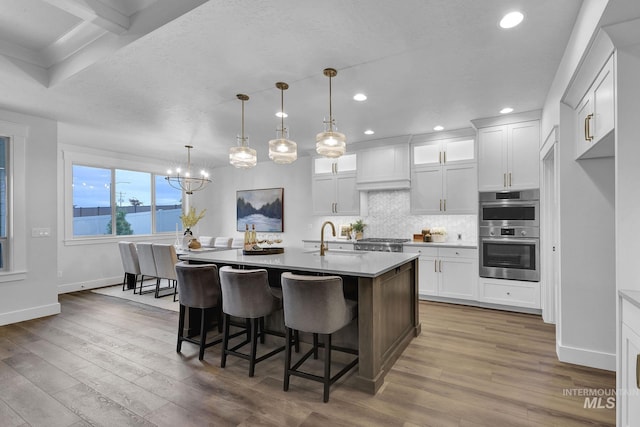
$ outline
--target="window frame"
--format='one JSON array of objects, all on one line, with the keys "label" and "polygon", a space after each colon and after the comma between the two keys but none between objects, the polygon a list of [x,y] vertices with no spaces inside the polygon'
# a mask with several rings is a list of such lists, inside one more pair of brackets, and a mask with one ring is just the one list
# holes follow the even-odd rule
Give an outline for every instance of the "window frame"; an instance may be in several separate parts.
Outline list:
[{"label": "window frame", "polygon": [[[64,245],[71,245],[101,243],[112,241],[119,241],[125,238],[132,240],[153,239],[155,237],[164,239],[175,234],[175,230],[156,232],[155,210],[156,206],[156,191],[155,180],[156,176],[166,176],[166,166],[160,165],[153,162],[127,159],[120,159],[92,153],[78,152],[69,147],[62,147],[62,153],[64,165],[64,191],[65,195],[64,210]],[[115,190],[115,173],[116,169],[150,174],[151,188],[151,234],[116,235],[115,227],[110,235],[75,236],[73,228],[73,165],[85,166],[112,170],[110,191],[112,224],[115,223],[115,217],[117,209]],[[183,190],[180,198],[184,201],[185,195]]]}]

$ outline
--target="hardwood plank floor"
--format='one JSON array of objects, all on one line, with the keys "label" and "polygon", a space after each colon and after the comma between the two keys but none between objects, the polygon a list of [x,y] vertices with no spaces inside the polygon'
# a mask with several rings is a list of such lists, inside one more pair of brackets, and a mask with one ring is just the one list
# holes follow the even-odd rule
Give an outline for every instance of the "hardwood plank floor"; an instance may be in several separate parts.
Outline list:
[{"label": "hardwood plank floor", "polygon": [[567,395],[567,390],[612,392],[615,388],[615,373],[558,362],[555,353],[555,329],[536,316],[439,303],[420,303],[422,336],[415,338],[388,374],[381,390],[374,397],[353,388],[353,372],[333,386],[329,404],[322,403],[322,385],[292,377],[289,393],[282,392],[283,353],[257,365],[255,377],[249,379],[247,362],[230,356],[225,369],[219,367],[220,345],[207,349],[204,362],[198,361],[196,346],[183,342],[182,355],[175,352],[178,313],[85,291],[59,296],[63,312],[59,315],[0,327],[0,426],[154,425],[159,426],[328,426],[615,426],[615,408],[585,407],[585,396]]}]

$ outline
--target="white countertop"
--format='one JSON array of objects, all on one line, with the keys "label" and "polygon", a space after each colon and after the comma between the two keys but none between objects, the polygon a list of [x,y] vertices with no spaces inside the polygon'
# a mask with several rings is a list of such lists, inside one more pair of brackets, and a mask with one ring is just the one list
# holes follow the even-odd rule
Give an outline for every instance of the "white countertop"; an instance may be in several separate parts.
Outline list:
[{"label": "white countertop", "polygon": [[268,268],[288,269],[300,271],[325,273],[361,277],[376,277],[417,258],[420,254],[414,253],[400,253],[378,252],[329,250],[322,258],[317,250],[311,251],[295,247],[285,248],[284,254],[264,255],[244,255],[241,249],[210,252],[191,252],[180,257],[182,260],[187,260]]},{"label": "white countertop", "polygon": [[[454,241],[439,243],[429,242],[425,242],[411,241],[411,240],[403,243],[404,246],[441,247],[467,248],[472,249],[477,249],[477,243],[468,241]],[[358,242],[353,240],[339,239],[332,240],[325,240],[326,243],[331,243],[352,244]],[[320,243],[320,240],[310,239],[303,239],[303,243],[304,242]]]}]

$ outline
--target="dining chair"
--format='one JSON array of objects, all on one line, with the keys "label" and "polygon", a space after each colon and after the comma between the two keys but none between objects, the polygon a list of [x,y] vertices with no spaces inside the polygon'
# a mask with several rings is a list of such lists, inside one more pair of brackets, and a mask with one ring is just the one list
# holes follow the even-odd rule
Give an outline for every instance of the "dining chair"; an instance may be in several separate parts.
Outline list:
[{"label": "dining chair", "polygon": [[216,237],[213,246],[216,248],[231,248],[231,244],[233,239],[230,237]]},{"label": "dining chair", "polygon": [[237,237],[232,239],[231,248],[234,249],[240,249],[244,248],[244,238],[242,237]]},{"label": "dining chair", "polygon": [[153,291],[143,292],[143,289],[145,277],[156,279],[156,284],[146,286],[157,286],[159,280],[157,274],[156,265],[153,252],[152,243],[142,242],[136,245],[138,256],[141,274],[140,287],[139,294],[148,293]]},{"label": "dining chair", "polygon": [[[177,279],[175,265],[179,262],[174,246],[170,244],[163,244],[153,243],[152,245],[155,265],[156,267],[156,274],[158,278],[156,286],[155,295],[156,299],[160,297],[160,290],[174,288],[173,297],[175,302],[176,300],[177,289],[176,284]],[[166,288],[160,288],[161,280],[163,279],[167,279],[168,284]],[[161,296],[167,296],[168,294]]]},{"label": "dining chair", "polygon": [[137,251],[134,242],[122,241],[118,243],[118,244],[124,271],[123,288],[123,292],[131,278],[133,283],[134,292],[137,285],[137,277],[141,274]]}]

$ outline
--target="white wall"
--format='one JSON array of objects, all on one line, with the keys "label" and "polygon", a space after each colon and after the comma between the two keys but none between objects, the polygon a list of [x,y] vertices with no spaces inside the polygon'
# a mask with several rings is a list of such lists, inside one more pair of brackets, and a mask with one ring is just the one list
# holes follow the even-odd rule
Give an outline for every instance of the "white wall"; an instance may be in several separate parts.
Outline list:
[{"label": "white wall", "polygon": [[[57,253],[56,248],[56,220],[57,216],[56,179],[57,168],[56,163],[57,127],[56,122],[36,117],[0,110],[0,120],[27,126],[25,177],[26,175],[25,191],[14,195],[24,199],[25,211],[14,212],[25,222],[18,238],[26,239],[26,279],[0,283],[0,325],[11,323],[61,312],[57,299],[56,274]],[[50,237],[40,238],[31,238],[31,228],[50,228],[51,232]]]}]

